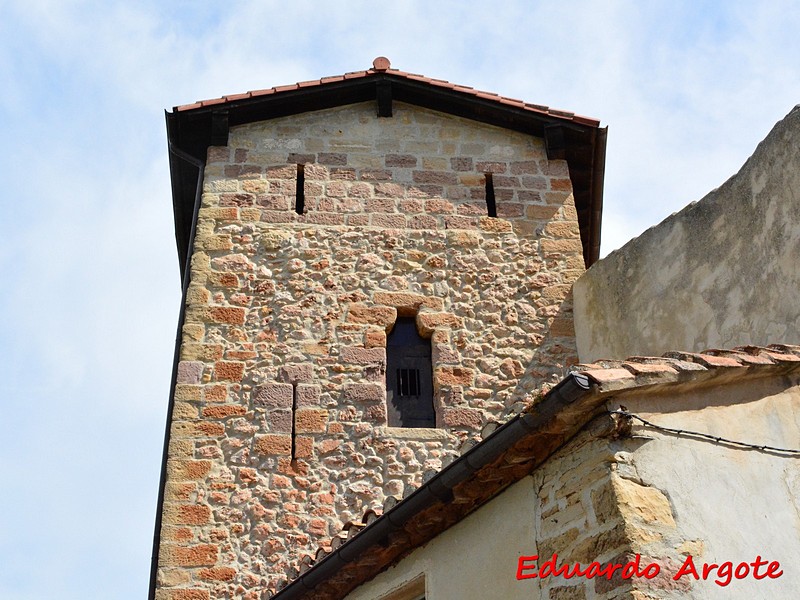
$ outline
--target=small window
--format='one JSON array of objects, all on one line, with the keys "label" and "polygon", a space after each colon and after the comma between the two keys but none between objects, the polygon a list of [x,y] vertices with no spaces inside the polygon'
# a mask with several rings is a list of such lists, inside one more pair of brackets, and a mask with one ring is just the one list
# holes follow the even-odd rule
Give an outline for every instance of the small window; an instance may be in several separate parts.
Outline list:
[{"label": "small window", "polygon": [[435,414],[433,404],[432,366],[431,361],[431,341],[418,335],[414,318],[399,318],[387,340],[387,409],[389,426],[396,427],[431,428],[435,427]]}]

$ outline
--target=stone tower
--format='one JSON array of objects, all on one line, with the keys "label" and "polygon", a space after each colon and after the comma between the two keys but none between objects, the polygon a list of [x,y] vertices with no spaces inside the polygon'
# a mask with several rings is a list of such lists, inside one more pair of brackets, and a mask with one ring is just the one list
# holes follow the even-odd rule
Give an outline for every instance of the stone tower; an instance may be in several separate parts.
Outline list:
[{"label": "stone tower", "polygon": [[438,470],[489,422],[503,420],[519,401],[560,378],[576,359],[570,293],[572,283],[598,255],[605,133],[595,120],[391,69],[388,60],[379,57],[370,70],[181,106],[167,115],[178,250],[183,265],[184,299],[169,412],[150,596],[167,599],[265,598],[295,573],[303,556],[325,544],[349,521],[418,486],[426,472]]}]

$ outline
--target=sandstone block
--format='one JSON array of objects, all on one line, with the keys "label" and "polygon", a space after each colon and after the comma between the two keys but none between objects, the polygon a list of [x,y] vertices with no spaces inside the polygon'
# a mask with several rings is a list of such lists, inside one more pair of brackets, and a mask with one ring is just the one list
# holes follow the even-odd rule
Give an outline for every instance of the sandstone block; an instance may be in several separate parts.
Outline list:
[{"label": "sandstone block", "polygon": [[[219,344],[203,344],[184,342],[181,347],[181,357],[182,361],[199,361],[212,362],[221,359],[223,354],[223,345]],[[199,383],[199,380],[190,383]]]},{"label": "sandstone block", "polygon": [[486,173],[501,174],[506,172],[508,167],[507,163],[503,162],[482,161],[476,163],[475,168],[478,172]]},{"label": "sandstone block", "polygon": [[293,385],[286,383],[273,383],[261,386],[256,389],[254,397],[254,405],[269,408],[291,408],[293,401]]},{"label": "sandstone block", "polygon": [[550,326],[550,334],[553,336],[574,337],[575,333],[573,320],[571,318],[561,317],[555,317]]},{"label": "sandstone block", "polygon": [[386,348],[386,332],[382,331],[377,331],[371,330],[366,332],[365,337],[365,348]]},{"label": "sandstone block", "polygon": [[380,403],[369,406],[364,410],[363,417],[364,421],[377,426],[383,426],[388,422],[386,405],[384,403]]},{"label": "sandstone block", "polygon": [[363,365],[379,363],[385,363],[386,359],[386,350],[383,348],[370,348],[348,347],[343,347],[341,353],[341,358],[343,362],[352,364]]},{"label": "sandstone block", "polygon": [[160,559],[160,564],[167,566],[207,566],[214,565],[217,559],[218,553],[218,546],[211,544],[204,544],[192,546],[177,546],[170,544],[165,544],[161,546]]},{"label": "sandstone block", "polygon": [[302,384],[298,384],[296,390],[297,407],[320,405],[321,387],[318,385]]},{"label": "sandstone block", "polygon": [[580,238],[580,233],[578,223],[574,221],[557,221],[548,223],[545,227],[545,234],[558,238]]},{"label": "sandstone block", "polygon": [[428,184],[454,185],[458,183],[458,176],[454,173],[447,171],[412,171],[412,178],[415,183]]},{"label": "sandstone block", "polygon": [[173,407],[172,418],[174,420],[189,420],[199,418],[199,412],[196,406],[186,402],[176,402]]},{"label": "sandstone block", "polygon": [[167,469],[170,481],[177,482],[191,480],[197,480],[203,478],[211,470],[211,462],[207,460],[171,460],[168,461]]},{"label": "sandstone block", "polygon": [[443,412],[443,419],[445,424],[450,427],[465,427],[477,430],[481,428],[483,424],[483,416],[480,410],[465,408],[445,408]]},{"label": "sandstone block", "polygon": [[304,364],[295,364],[282,366],[279,371],[279,380],[288,383],[306,383],[312,381],[313,377],[313,365],[308,363]]},{"label": "sandstone block", "polygon": [[257,453],[267,455],[291,455],[291,436],[287,435],[273,434],[267,434],[265,435],[257,436],[254,444],[254,448]]},{"label": "sandstone block", "polygon": [[208,402],[224,402],[227,398],[227,386],[223,384],[221,385],[213,385],[205,386],[202,391],[203,393],[203,399]]},{"label": "sandstone block", "polygon": [[292,433],[292,412],[289,410],[279,410],[270,410],[269,415],[270,431],[275,432],[288,433]]},{"label": "sandstone block", "polygon": [[233,416],[240,416],[246,414],[247,410],[244,406],[233,404],[209,406],[203,408],[203,414],[204,418],[213,419],[221,419]]},{"label": "sandstone block", "polygon": [[411,154],[388,154],[385,158],[385,166],[388,167],[412,168],[417,166],[418,158]]},{"label": "sandstone block", "polygon": [[[343,166],[347,164],[347,154],[341,153],[322,152],[318,154],[317,161],[320,165],[333,166]],[[309,163],[314,161],[305,161]]]},{"label": "sandstone block", "polygon": [[441,298],[425,296],[408,292],[375,292],[373,298],[376,303],[396,307],[398,316],[413,316],[419,311],[421,307],[426,307],[434,310],[441,311],[443,307],[443,302]]},{"label": "sandstone block", "polygon": [[570,293],[572,289],[572,284],[553,284],[542,289],[542,297],[548,300],[560,302],[566,298]]},{"label": "sandstone block", "polygon": [[385,196],[389,198],[403,198],[405,195],[405,190],[403,186],[393,183],[379,183],[375,185],[375,191],[376,195]]},{"label": "sandstone block", "polygon": [[371,198],[366,201],[366,212],[375,213],[397,213],[397,208],[394,199],[386,198]]},{"label": "sandstone block", "polygon": [[580,239],[559,239],[557,240],[545,239],[540,240],[541,247],[543,252],[548,253],[580,252],[582,252],[582,247]]},{"label": "sandstone block", "polygon": [[506,202],[502,202],[497,204],[497,216],[503,218],[509,218],[522,217],[524,214],[524,205],[520,203]]},{"label": "sandstone block", "polygon": [[347,322],[368,324],[380,326],[384,328],[387,332],[392,328],[397,318],[397,309],[390,306],[371,306],[359,303],[354,303],[349,306],[347,317]]},{"label": "sandstone block", "polygon": [[550,205],[537,205],[535,204],[526,206],[526,216],[530,219],[543,220],[541,221],[553,219],[557,215],[559,208],[558,206]]},{"label": "sandstone block", "polygon": [[177,383],[196,384],[200,383],[204,366],[205,363],[193,361],[182,361],[178,364],[177,377]]},{"label": "sandstone block", "polygon": [[439,386],[446,385],[471,385],[474,378],[474,370],[465,368],[459,367],[444,366],[436,369],[434,375],[434,379]]},{"label": "sandstone block", "polygon": [[447,236],[448,245],[456,247],[461,246],[468,247],[480,245],[481,239],[480,235],[478,233],[470,231],[460,231],[454,230],[452,231],[448,231]]},{"label": "sandstone block", "polygon": [[473,171],[473,159],[470,157],[455,157],[450,159],[450,165],[452,170],[457,171]]},{"label": "sandstone block", "polygon": [[210,568],[199,569],[198,575],[201,579],[209,581],[219,581],[228,582],[233,580],[237,573],[236,569],[229,567],[214,567]]},{"label": "sandstone block", "polygon": [[414,215],[408,219],[408,227],[412,229],[436,229],[439,225],[437,218],[429,215]]},{"label": "sandstone block", "polygon": [[233,273],[221,273],[213,272],[209,273],[207,283],[211,286],[222,287],[237,288],[239,284],[238,276]]},{"label": "sandstone block", "polygon": [[202,389],[199,385],[181,384],[176,384],[174,399],[177,401],[196,401],[201,399]]},{"label": "sandstone block", "polygon": [[172,435],[177,438],[212,437],[218,437],[224,435],[225,431],[224,425],[203,420],[199,421],[176,421],[172,421],[171,428]]},{"label": "sandstone block", "polygon": [[648,524],[657,524],[673,528],[676,527],[668,498],[657,488],[638,484],[630,480],[614,476],[613,483],[620,512],[626,520],[635,517]]},{"label": "sandstone block", "polygon": [[156,600],[210,600],[210,592],[207,590],[196,588],[179,588],[175,589],[160,589],[156,591]]},{"label": "sandstone block", "polygon": [[320,409],[298,409],[295,414],[295,431],[299,433],[325,433],[328,417],[328,411]]},{"label": "sandstone block", "polygon": [[244,363],[236,361],[219,361],[215,363],[214,371],[215,377],[217,381],[241,381],[244,373]]},{"label": "sandstone block", "polygon": [[379,214],[371,214],[371,225],[374,227],[380,227],[390,229],[402,229],[406,228],[406,217],[401,214]]},{"label": "sandstone block", "polygon": [[446,215],[444,219],[446,229],[477,229],[478,225],[478,217],[472,217],[464,216]]},{"label": "sandstone block", "polygon": [[416,318],[416,323],[419,334],[423,337],[430,337],[436,328],[442,328],[459,329],[463,327],[463,319],[451,313],[432,313],[424,312],[418,314]]},{"label": "sandstone block", "polygon": [[[191,580],[191,576],[188,570],[180,568],[163,568],[158,570],[158,586],[173,587],[189,583]],[[159,590],[158,593],[166,590]]]},{"label": "sandstone block", "polygon": [[165,521],[172,524],[193,525],[202,525],[208,523],[211,518],[211,510],[209,506],[196,504],[185,504],[177,506],[169,506],[165,507]]},{"label": "sandstone block", "polygon": [[311,458],[313,455],[313,438],[304,436],[298,436],[295,441],[295,458]]},{"label": "sandstone block", "polygon": [[353,383],[344,385],[344,399],[350,402],[383,402],[386,398],[386,393],[385,388],[382,384],[376,383]]},{"label": "sandstone block", "polygon": [[511,222],[503,219],[488,217],[485,216],[480,218],[480,229],[487,232],[494,233],[504,233],[514,231]]}]

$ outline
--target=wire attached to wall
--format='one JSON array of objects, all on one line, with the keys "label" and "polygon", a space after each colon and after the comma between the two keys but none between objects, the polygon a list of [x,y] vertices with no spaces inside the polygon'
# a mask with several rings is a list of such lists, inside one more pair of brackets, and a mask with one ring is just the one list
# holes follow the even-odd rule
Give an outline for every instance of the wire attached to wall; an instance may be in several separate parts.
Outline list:
[{"label": "wire attached to wall", "polygon": [[610,411],[609,414],[629,419],[633,419],[639,422],[645,426],[663,432],[686,437],[694,437],[711,441],[721,444],[726,444],[748,449],[796,456],[800,456],[800,450],[774,447],[772,446],[755,444],[733,440],[705,433],[680,429],[665,427],[650,422],[635,414],[628,412],[625,407],[621,407],[614,411]]}]

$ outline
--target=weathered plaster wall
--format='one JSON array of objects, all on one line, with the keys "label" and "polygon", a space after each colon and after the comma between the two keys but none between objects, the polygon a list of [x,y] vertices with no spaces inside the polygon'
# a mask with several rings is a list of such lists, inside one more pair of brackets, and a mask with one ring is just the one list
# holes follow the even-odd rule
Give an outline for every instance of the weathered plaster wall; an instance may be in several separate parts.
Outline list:
[{"label": "weathered plaster wall", "polygon": [[[457,445],[529,393],[560,376],[576,360],[570,291],[584,264],[567,163],[547,160],[540,139],[396,103],[393,118],[376,118],[373,102],[232,128],[228,147],[210,148],[193,257],[172,428],[160,553],[159,598],[257,598],[293,575],[300,559],[339,531],[343,523],[420,483],[424,471],[438,469],[453,456]],[[432,340],[437,430],[396,430],[386,427],[386,335],[399,315],[415,315],[418,329]],[[295,213],[296,163],[305,164],[305,214]],[[498,218],[487,217],[484,173],[493,173]]]},{"label": "weathered plaster wall", "polygon": [[[725,587],[713,583],[720,575],[701,582],[687,576],[659,587],[646,580],[637,580],[637,588],[655,598],[670,598],[682,589],[685,596],[704,600],[738,598],[788,598],[796,596],[800,581],[800,462],[796,456],[737,448],[711,441],[664,434],[652,429],[635,427],[633,438],[624,440],[617,454],[617,472],[628,481],[644,485],[646,490],[664,497],[666,510],[643,524],[638,551],[658,559],[673,576],[687,554],[692,554],[694,563],[701,571],[703,563],[752,562],[759,556],[768,561],[779,561],[784,574],[776,579],[734,579]],[[622,401],[629,410],[661,426],[706,433],[753,444],[800,449],[800,382],[768,378],[744,384],[718,386],[680,394],[626,397]],[[634,495],[628,504],[635,509],[639,503]]]},{"label": "weathered plaster wall", "polygon": [[693,203],[593,265],[574,285],[576,330],[580,360],[588,362],[601,358],[622,358],[635,355],[659,355],[668,350],[698,350],[747,344],[800,343],[800,218],[800,108],[795,108],[785,119],[778,123],[737,174],[697,203]]}]

